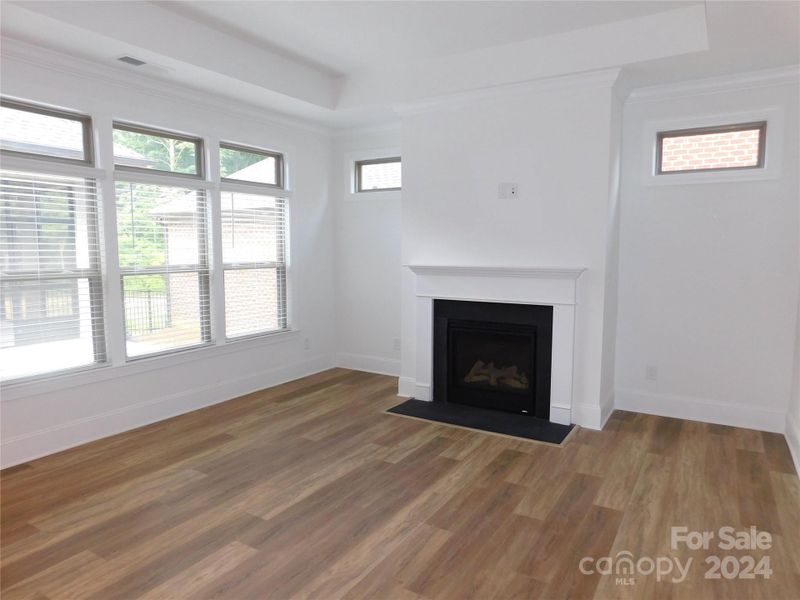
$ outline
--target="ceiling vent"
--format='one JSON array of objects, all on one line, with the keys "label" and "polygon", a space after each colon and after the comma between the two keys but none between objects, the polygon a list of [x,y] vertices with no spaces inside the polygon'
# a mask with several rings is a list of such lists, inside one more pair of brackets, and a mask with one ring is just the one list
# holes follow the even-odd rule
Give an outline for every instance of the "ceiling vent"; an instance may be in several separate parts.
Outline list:
[{"label": "ceiling vent", "polygon": [[146,64],[146,62],[130,56],[123,56],[116,59],[127,64],[138,67]]}]

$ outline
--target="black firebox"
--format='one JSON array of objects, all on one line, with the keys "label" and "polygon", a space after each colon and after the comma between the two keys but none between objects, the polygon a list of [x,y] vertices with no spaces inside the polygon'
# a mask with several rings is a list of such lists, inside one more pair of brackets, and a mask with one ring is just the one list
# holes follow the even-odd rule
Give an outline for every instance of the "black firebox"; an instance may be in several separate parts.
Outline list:
[{"label": "black firebox", "polygon": [[543,419],[549,419],[553,310],[551,306],[443,300],[434,300],[433,370],[433,400],[530,415]]}]

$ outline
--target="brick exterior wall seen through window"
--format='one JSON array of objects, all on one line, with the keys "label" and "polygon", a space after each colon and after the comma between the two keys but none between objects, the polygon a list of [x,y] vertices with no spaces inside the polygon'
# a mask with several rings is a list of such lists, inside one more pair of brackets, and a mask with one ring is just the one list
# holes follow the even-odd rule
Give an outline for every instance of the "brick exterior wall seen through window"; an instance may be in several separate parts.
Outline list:
[{"label": "brick exterior wall seen through window", "polygon": [[730,168],[737,168],[758,166],[759,156],[760,130],[756,128],[750,130],[688,135],[676,137],[666,137],[662,138],[661,163],[661,172]]}]

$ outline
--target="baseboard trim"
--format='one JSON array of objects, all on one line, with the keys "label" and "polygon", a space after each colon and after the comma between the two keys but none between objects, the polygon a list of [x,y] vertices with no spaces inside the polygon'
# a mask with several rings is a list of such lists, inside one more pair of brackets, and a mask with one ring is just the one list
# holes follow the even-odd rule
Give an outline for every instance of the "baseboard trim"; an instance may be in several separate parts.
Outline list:
[{"label": "baseboard trim", "polygon": [[424,401],[432,401],[431,387],[429,384],[425,384],[415,383],[414,390],[413,398]]},{"label": "baseboard trim", "polygon": [[337,353],[335,362],[337,367],[369,372],[379,374],[394,376],[399,376],[400,370],[400,363],[399,359],[389,359],[383,357],[350,353]]},{"label": "baseboard trim", "polygon": [[786,417],[785,432],[785,437],[791,453],[797,473],[800,473],[800,418],[794,414],[790,413]]},{"label": "baseboard trim", "polygon": [[725,403],[708,399],[678,396],[626,389],[617,389],[615,395],[615,409],[690,420],[780,433],[784,433],[786,426],[786,415],[782,412],[731,403]]},{"label": "baseboard trim", "polygon": [[94,441],[176,416],[329,369],[334,366],[331,356],[321,356],[296,364],[263,371],[172,394],[13,437],[4,439],[0,445],[2,460],[0,468],[10,467]]},{"label": "baseboard trim", "polygon": [[408,398],[414,397],[415,387],[416,383],[414,378],[401,376],[398,380],[398,396]]},{"label": "baseboard trim", "polygon": [[611,415],[614,411],[615,407],[615,395],[613,389],[604,399],[601,404],[600,414],[601,420],[600,425],[600,429],[603,429]]},{"label": "baseboard trim", "polygon": [[573,423],[589,429],[598,430],[602,429],[602,410],[600,404],[577,403],[573,403],[571,413]]},{"label": "baseboard trim", "polygon": [[560,424],[567,425],[571,424],[572,420],[571,412],[570,408],[566,407],[556,406],[551,405],[550,408],[549,421]]},{"label": "baseboard trim", "polygon": [[398,384],[398,396],[408,398],[413,398],[417,400],[429,401],[432,400],[431,393],[431,386],[427,384],[418,384],[415,379],[407,377],[400,377]]}]

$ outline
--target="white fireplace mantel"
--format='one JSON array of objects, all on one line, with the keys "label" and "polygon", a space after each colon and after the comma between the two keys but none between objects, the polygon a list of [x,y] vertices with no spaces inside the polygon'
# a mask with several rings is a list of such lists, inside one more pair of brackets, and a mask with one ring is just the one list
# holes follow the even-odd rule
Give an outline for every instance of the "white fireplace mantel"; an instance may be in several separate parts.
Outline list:
[{"label": "white fireplace mantel", "polygon": [[553,338],[551,378],[550,421],[570,424],[572,407],[575,308],[578,280],[586,268],[545,267],[509,267],[446,265],[412,265],[407,266],[416,276],[416,377],[414,397],[421,400],[431,400],[433,331],[433,299],[518,303],[553,306]]},{"label": "white fireplace mantel", "polygon": [[587,269],[581,268],[547,267],[528,267],[474,266],[440,265],[405,265],[418,275],[445,275],[456,276],[466,274],[473,276],[493,276],[547,278],[558,279],[562,278],[576,280]]}]

